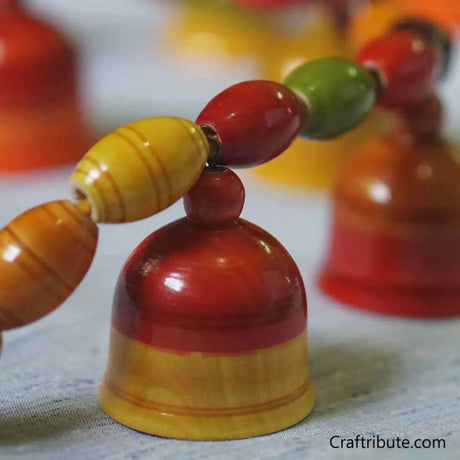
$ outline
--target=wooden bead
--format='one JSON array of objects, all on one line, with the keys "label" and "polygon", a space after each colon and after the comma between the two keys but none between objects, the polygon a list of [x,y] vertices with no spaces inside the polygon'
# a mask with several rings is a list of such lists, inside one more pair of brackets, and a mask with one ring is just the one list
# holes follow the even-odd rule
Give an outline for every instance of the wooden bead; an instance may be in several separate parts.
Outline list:
[{"label": "wooden bead", "polygon": [[245,198],[245,190],[241,181],[237,175],[229,169],[223,168],[209,169],[204,171],[197,182],[184,198],[184,206],[189,220],[196,223],[214,225],[223,224],[235,221],[239,217],[243,207]]},{"label": "wooden bead", "polygon": [[440,60],[433,46],[418,35],[410,32],[401,31],[389,34],[373,41],[363,48],[358,55],[357,60],[361,65],[374,70],[378,74],[382,89],[378,101],[380,105],[390,107],[405,106],[422,102],[431,92],[440,74]]},{"label": "wooden bead", "polygon": [[93,259],[98,239],[98,230],[94,223],[85,215],[81,213],[75,205],[69,201],[55,201],[30,209],[16,218],[0,231],[0,331],[21,326],[32,322],[49,313],[62,304],[78,285],[86,273]]},{"label": "wooden bead", "polygon": [[260,80],[239,83],[226,89],[209,102],[197,119],[197,123],[201,125],[211,127],[219,136],[222,146],[221,154],[215,161],[220,165],[227,165],[235,167],[249,167],[264,163],[274,158],[283,152],[290,145],[300,132],[302,126],[308,118],[307,109],[295,94],[283,85],[279,83]]},{"label": "wooden bead", "polygon": [[399,31],[405,31],[412,32],[419,35],[429,42],[440,53],[441,67],[441,76],[444,77],[448,72],[452,55],[452,47],[451,38],[449,34],[432,22],[418,18],[410,18],[410,17],[401,20],[394,25],[394,30]]},{"label": "wooden bead", "polygon": [[372,110],[376,97],[376,85],[373,77],[368,71],[352,62],[344,59],[334,58],[325,58],[303,64],[296,69],[286,78],[284,83],[291,89],[300,95],[305,101],[310,113],[310,121],[304,125],[301,135],[313,139],[328,139],[336,137],[348,131],[358,124]]},{"label": "wooden bead", "polygon": [[89,150],[77,166],[71,178],[71,186],[74,196],[78,199],[88,199],[92,206],[91,217],[96,222],[113,223],[130,222],[148,217],[168,207],[185,194],[197,180],[205,165],[209,151],[209,145],[201,129],[194,123],[180,118],[168,117],[157,117],[134,122],[118,129],[101,140]]}]

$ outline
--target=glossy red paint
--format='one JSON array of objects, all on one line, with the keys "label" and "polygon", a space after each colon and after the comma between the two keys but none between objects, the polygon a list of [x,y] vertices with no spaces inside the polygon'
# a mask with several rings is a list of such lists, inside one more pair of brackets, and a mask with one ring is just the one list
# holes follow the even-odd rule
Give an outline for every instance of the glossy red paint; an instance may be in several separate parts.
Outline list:
[{"label": "glossy red paint", "polygon": [[222,144],[222,152],[216,163],[236,167],[249,167],[264,163],[274,158],[286,150],[300,132],[304,124],[308,122],[308,112],[304,103],[290,90],[285,86],[279,83],[261,80],[255,80],[237,84],[223,91],[208,103],[197,119],[197,124],[209,126],[217,132]]},{"label": "glossy red paint", "polygon": [[430,317],[460,315],[460,238],[458,233],[434,226],[430,232],[415,233],[407,238],[375,234],[359,229],[336,223],[333,229],[333,237],[330,256],[326,269],[320,277],[320,285],[325,292],[349,305],[385,314],[420,317]]},{"label": "glossy red paint", "polygon": [[215,170],[209,169],[202,174],[197,182],[184,198],[184,205],[187,216],[191,222],[205,224],[221,224],[235,221],[239,216],[243,208],[245,197],[245,189],[239,177],[229,169],[220,168]]},{"label": "glossy red paint", "polygon": [[21,0],[0,0],[0,9],[20,8]]},{"label": "glossy red paint", "polygon": [[368,144],[352,158],[338,178],[334,198],[334,221],[330,251],[320,281],[321,286],[325,292],[349,305],[392,315],[430,317],[460,314],[460,167],[450,158],[448,145],[441,142],[418,147],[393,140],[380,139]]},{"label": "glossy red paint", "polygon": [[435,84],[441,73],[441,64],[439,54],[432,45],[416,34],[404,31],[391,33],[373,41],[363,48],[358,55],[357,62],[366,67],[377,71],[382,85],[382,89],[378,103],[383,106],[392,107],[404,106],[422,102],[433,90]]},{"label": "glossy red paint", "polygon": [[9,6],[5,5],[0,14],[0,40],[2,44],[2,58],[0,62],[0,104],[1,108],[24,106],[29,107],[37,104],[48,103],[60,98],[76,97],[76,64],[73,50],[64,37],[51,26],[33,18],[19,8],[13,7],[16,2],[8,2]]},{"label": "glossy red paint", "polygon": [[[220,173],[205,172],[186,202],[189,216],[172,223],[150,235],[131,255],[120,275],[115,293],[112,323],[117,330],[127,336],[155,347],[180,353],[199,352],[236,354],[278,345],[296,337],[305,330],[307,309],[304,286],[297,266],[283,246],[272,236],[258,227],[237,217],[244,197],[233,173],[226,171]],[[223,219],[212,225],[209,212],[215,202],[215,195],[207,194],[218,186],[223,186],[220,194],[229,205],[229,212],[224,212],[221,205],[217,213]],[[229,196],[225,198],[225,184],[230,184]]]}]

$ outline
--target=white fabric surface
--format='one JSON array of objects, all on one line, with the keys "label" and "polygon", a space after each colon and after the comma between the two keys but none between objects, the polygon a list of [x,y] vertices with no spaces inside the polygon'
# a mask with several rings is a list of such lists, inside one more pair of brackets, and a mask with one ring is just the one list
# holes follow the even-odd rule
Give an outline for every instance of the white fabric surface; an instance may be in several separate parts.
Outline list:
[{"label": "white fabric surface", "polygon": [[[460,447],[460,320],[415,320],[388,318],[346,309],[320,294],[315,284],[315,274],[323,255],[327,239],[328,199],[325,195],[286,191],[264,183],[245,173],[243,177],[247,187],[247,202],[243,216],[273,233],[294,256],[305,278],[309,300],[309,334],[311,374],[317,395],[316,409],[304,422],[281,433],[244,441],[209,443],[168,440],[137,433],[114,422],[99,409],[95,396],[106,365],[112,293],[117,276],[127,256],[146,235],[184,213],[180,203],[159,215],[135,224],[102,226],[96,259],[83,283],[62,308],[36,324],[4,335],[4,348],[0,363],[0,458],[87,459],[206,459],[261,458],[265,459],[344,458],[457,458]],[[162,23],[165,11],[146,2],[114,0],[85,1],[41,0],[32,4],[67,24],[72,34],[82,42],[87,60],[84,76],[86,96],[91,110],[102,132],[130,119],[162,113],[193,117],[209,97],[230,83],[244,78],[249,71],[243,65],[233,73],[205,76],[184,70],[156,46],[145,46],[153,25]],[[0,224],[4,224],[25,209],[41,202],[68,197],[67,179],[70,169],[0,178]],[[422,438],[445,438],[449,451],[405,451],[333,450],[328,443],[332,435],[353,436],[357,434],[368,436]],[[449,97],[458,86],[460,68],[456,66],[455,76],[443,90],[450,104],[447,130],[453,133],[460,105]],[[109,10],[104,21],[97,15]]]}]

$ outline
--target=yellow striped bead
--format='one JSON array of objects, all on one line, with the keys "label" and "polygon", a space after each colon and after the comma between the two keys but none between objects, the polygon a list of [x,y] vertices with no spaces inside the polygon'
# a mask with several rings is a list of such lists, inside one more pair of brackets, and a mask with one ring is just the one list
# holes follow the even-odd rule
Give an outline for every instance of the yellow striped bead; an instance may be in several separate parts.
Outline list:
[{"label": "yellow striped bead", "polygon": [[82,213],[71,201],[54,201],[31,209],[20,215],[0,231],[0,331],[25,325],[38,319],[61,305],[74,290],[85,275],[93,259],[97,245],[98,229],[89,217]]},{"label": "yellow striped bead", "polygon": [[209,145],[204,134],[195,123],[180,118],[168,117],[158,117],[133,122],[116,130],[101,140],[91,148],[77,166],[71,178],[72,192],[77,199],[88,199],[91,204],[91,217],[95,222],[110,223],[131,222],[148,217],[168,207],[185,194],[195,183],[205,166],[209,152]]}]

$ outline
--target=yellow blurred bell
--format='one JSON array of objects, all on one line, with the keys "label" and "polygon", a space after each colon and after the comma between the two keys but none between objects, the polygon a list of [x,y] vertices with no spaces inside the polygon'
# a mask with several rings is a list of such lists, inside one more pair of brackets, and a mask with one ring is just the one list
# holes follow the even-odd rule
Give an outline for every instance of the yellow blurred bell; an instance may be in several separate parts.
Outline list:
[{"label": "yellow blurred bell", "polygon": [[214,61],[224,61],[230,58],[258,55],[265,45],[269,27],[264,15],[241,9],[231,5],[220,2],[206,2],[196,3],[184,5],[182,13],[178,20],[168,30],[168,40],[172,49],[182,57],[194,59],[208,59]]},{"label": "yellow blurred bell", "polygon": [[259,167],[255,171],[266,178],[292,186],[318,189],[329,188],[337,173],[361,143],[385,131],[389,123],[388,116],[379,112],[374,112],[352,131],[339,138],[329,141],[314,141],[298,138],[288,150],[274,160]]},{"label": "yellow blurred bell", "polygon": [[350,57],[350,49],[347,42],[335,25],[332,18],[323,11],[316,9],[310,9],[311,23],[306,29],[299,33],[274,34],[271,38],[271,42],[269,47],[265,46],[266,52],[263,58],[263,74],[265,78],[277,81],[281,81],[294,69],[307,61],[314,60],[325,56],[332,57]]}]

